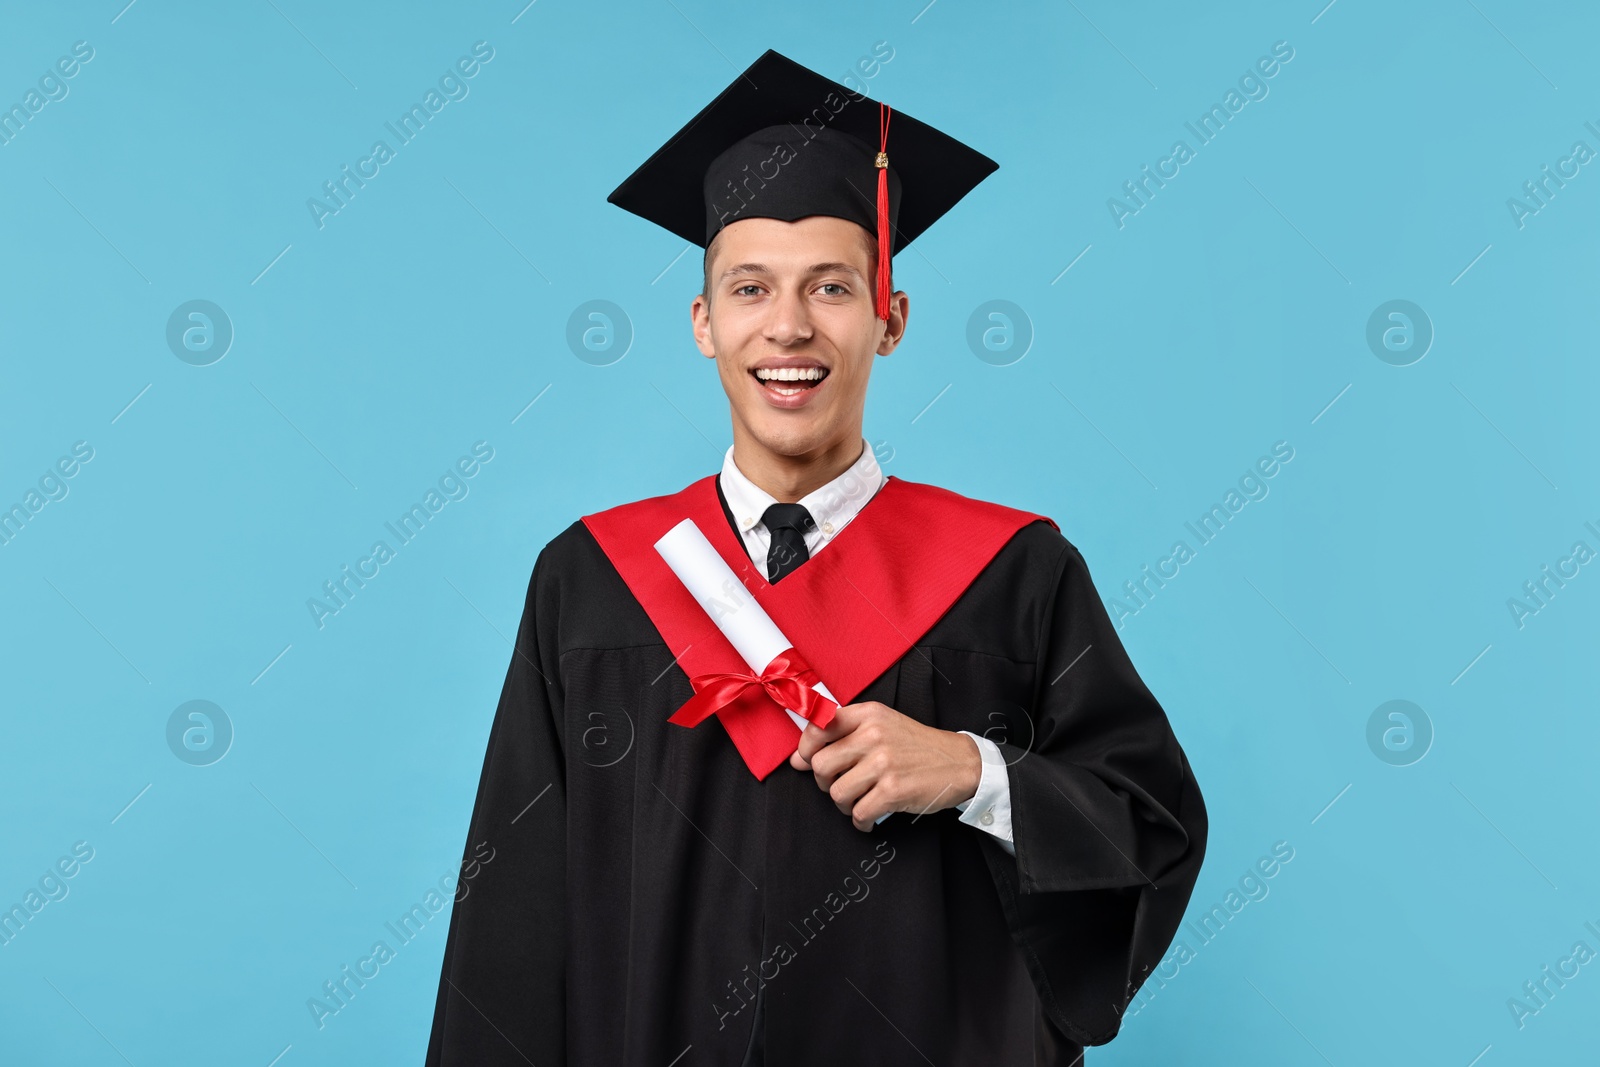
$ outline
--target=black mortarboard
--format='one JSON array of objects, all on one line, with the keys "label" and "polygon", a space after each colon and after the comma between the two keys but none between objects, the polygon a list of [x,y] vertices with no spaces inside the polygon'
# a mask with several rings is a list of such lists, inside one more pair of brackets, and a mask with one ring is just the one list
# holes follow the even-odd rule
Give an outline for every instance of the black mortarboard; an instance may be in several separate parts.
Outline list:
[{"label": "black mortarboard", "polygon": [[610,194],[607,200],[705,248],[725,224],[754,216],[790,221],[814,214],[854,220],[879,240],[878,315],[887,318],[890,253],[898,253],[998,167],[994,161],[932,127],[820,75],[770,49]]}]

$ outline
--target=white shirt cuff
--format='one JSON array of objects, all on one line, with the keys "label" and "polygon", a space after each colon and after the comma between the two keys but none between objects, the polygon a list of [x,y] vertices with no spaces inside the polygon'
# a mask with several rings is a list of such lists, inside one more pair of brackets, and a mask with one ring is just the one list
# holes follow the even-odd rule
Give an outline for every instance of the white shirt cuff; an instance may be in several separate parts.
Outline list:
[{"label": "white shirt cuff", "polygon": [[958,731],[974,741],[980,753],[982,765],[978,787],[974,796],[954,805],[961,813],[960,820],[995,837],[1009,854],[1016,855],[1012,832],[1009,778],[1004,759],[997,745],[989,739],[968,731]]}]

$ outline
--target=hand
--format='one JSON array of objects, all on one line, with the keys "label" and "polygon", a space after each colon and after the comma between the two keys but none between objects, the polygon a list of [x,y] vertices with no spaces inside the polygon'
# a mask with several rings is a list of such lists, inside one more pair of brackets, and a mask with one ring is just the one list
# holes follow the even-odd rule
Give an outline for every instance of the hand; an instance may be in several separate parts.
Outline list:
[{"label": "hand", "polygon": [[841,706],[827,729],[808,724],[790,761],[792,768],[813,771],[819,788],[826,790],[840,811],[850,816],[856,829],[869,833],[879,816],[892,811],[926,812],[950,807],[974,797],[980,780],[983,763],[977,746],[970,737],[926,725],[877,701]]}]

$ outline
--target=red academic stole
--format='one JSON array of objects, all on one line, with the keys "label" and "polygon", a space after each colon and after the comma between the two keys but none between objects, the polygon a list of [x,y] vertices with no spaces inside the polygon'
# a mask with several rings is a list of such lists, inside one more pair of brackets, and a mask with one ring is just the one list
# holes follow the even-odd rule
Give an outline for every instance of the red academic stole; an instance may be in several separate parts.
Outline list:
[{"label": "red academic stole", "polygon": [[[798,746],[799,730],[782,706],[824,721],[833,708],[776,703],[771,696],[795,692],[810,669],[843,704],[851,701],[902,656],[943,616],[1020,527],[1045,516],[965,497],[945,489],[892,476],[825,548],[773,586],[753,563],[726,518],[717,496],[716,476],[708,476],[671,495],[646,499],[583,517],[583,521],[650,619],[697,691],[695,698],[668,721],[683,722],[682,711],[696,722],[713,709],[753,773],[762,780]],[[793,646],[757,677],[653,547],[656,541],[685,518],[691,518]]]}]

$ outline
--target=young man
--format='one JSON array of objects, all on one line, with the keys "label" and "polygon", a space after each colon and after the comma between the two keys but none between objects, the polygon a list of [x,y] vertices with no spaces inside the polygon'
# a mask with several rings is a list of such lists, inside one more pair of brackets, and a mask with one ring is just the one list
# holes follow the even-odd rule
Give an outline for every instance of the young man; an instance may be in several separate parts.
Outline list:
[{"label": "young man", "polygon": [[[901,1063],[1068,1066],[1116,1034],[1123,1009],[1174,936],[1202,862],[1207,827],[1202,797],[1165,716],[1126,656],[1079,555],[1051,519],[883,475],[861,429],[872,362],[895,351],[905,333],[910,300],[889,285],[890,259],[996,167],[961,143],[768,52],[611,195],[612,201],[706,247],[704,292],[692,301],[693,336],[729,395],[733,441],[719,476],[577,521],[540,553],[487,752],[467,848],[496,850],[452,912],[428,1064],[868,1065]],[[653,545],[689,517],[736,575],[725,602],[692,598]],[[750,596],[793,645],[756,675],[714,619]],[[810,694],[820,680],[842,707]],[[803,733],[785,713],[806,707]]]}]

